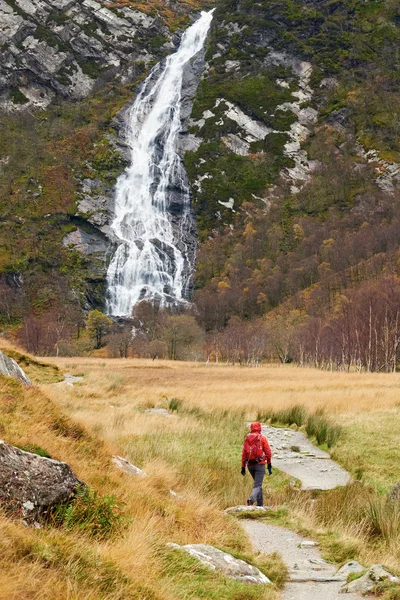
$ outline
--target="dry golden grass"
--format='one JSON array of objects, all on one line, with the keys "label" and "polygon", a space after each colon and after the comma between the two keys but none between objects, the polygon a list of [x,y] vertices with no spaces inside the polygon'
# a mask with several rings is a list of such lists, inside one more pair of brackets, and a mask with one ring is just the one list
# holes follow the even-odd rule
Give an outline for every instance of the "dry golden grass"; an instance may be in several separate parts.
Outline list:
[{"label": "dry golden grass", "polygon": [[[114,398],[124,390],[124,382],[111,379],[112,390],[101,392],[106,379],[98,379],[98,397],[93,397],[96,378],[94,373],[90,389],[86,390],[84,384],[71,388],[63,384],[44,385],[40,388],[24,388],[13,380],[0,376],[0,426],[2,438],[16,446],[40,446],[54,458],[68,462],[78,477],[89,484],[102,495],[114,495],[123,508],[127,520],[117,536],[99,541],[77,532],[47,527],[42,530],[28,529],[18,522],[10,520],[0,513],[0,599],[21,600],[67,599],[148,600],[194,599],[199,597],[193,582],[208,584],[222,600],[228,600],[241,592],[243,584],[227,583],[221,576],[204,574],[198,566],[179,556],[172,558],[166,547],[166,542],[189,543],[208,543],[238,551],[251,551],[243,532],[234,521],[226,519],[221,511],[221,498],[216,494],[209,494],[209,481],[193,472],[187,480],[176,464],[164,461],[162,453],[156,457],[158,432],[179,438],[181,433],[197,434],[199,426],[191,416],[167,419],[132,410],[126,405],[123,413],[110,420],[114,408],[109,406],[108,394]],[[131,477],[118,470],[111,462],[112,454],[120,453],[146,432],[153,432],[152,456],[147,457],[148,447],[143,443],[141,447],[150,476],[145,478]],[[80,414],[81,425],[63,413],[49,395],[75,408],[69,412]],[[265,600],[275,600],[277,592],[273,588],[265,590],[261,597]],[[178,498],[171,495],[170,488],[176,488],[180,494]],[[173,443],[167,452],[174,453]],[[101,431],[104,435],[98,436],[95,431]]]},{"label": "dry golden grass", "polygon": [[[50,393],[70,414],[111,442],[120,444],[127,455],[161,480],[160,488],[177,487],[190,496],[194,480],[183,476],[181,469],[171,450],[174,436],[188,436],[193,441],[197,436],[204,441],[201,453],[207,450],[205,425],[196,412],[200,410],[214,415],[217,420],[223,410],[242,419],[253,419],[257,414],[272,408],[276,410],[300,404],[312,411],[321,407],[344,428],[344,436],[335,450],[335,457],[358,477],[385,492],[398,478],[398,462],[400,458],[400,447],[397,430],[400,425],[399,394],[400,383],[397,374],[377,374],[333,373],[287,366],[266,365],[256,369],[194,363],[177,363],[165,361],[86,359],[57,359],[56,363],[63,371],[84,375],[83,381],[70,388],[60,385],[51,387]],[[330,556],[339,560],[356,556],[366,564],[382,562],[396,569],[400,569],[400,538],[395,533],[385,539],[371,538],[371,520],[366,516],[371,502],[379,509],[379,501],[373,488],[355,486],[349,490],[349,497],[334,493],[323,495],[315,502],[313,496],[301,495],[283,487],[283,479],[269,493],[269,501],[274,504],[282,502],[290,509],[285,523],[320,536],[325,550]],[[213,499],[209,482],[202,479],[202,471],[198,471],[194,496],[209,497],[214,506],[238,501],[245,496],[245,488],[234,472],[226,470],[229,489],[225,488],[218,497]],[[184,410],[167,418],[143,411],[150,406],[167,407],[172,398],[180,398]],[[153,448],[148,438],[152,435],[167,439],[169,448]],[[197,526],[193,520],[182,527],[180,540],[187,541],[184,533]],[[175,476],[162,483],[163,478],[176,460]],[[391,515],[381,514],[382,527],[388,526]],[[212,525],[204,534],[204,539],[213,538]],[[240,438],[238,434],[235,451],[239,462]],[[221,437],[225,436],[224,421],[220,419]],[[235,441],[223,439],[227,447]],[[197,531],[198,540],[202,537],[201,531]]]},{"label": "dry golden grass", "polygon": [[[264,365],[255,369],[200,363],[188,363],[131,359],[93,359],[87,358],[69,359],[50,359],[66,372],[85,374],[85,380],[79,388],[83,396],[85,406],[95,407],[100,410],[113,403],[112,399],[117,398],[120,406],[146,406],[159,405],[165,397],[176,397],[185,401],[188,405],[211,409],[245,410],[250,417],[259,411],[271,408],[278,409],[300,404],[312,409],[323,407],[333,414],[371,412],[398,408],[400,400],[400,382],[397,374],[365,374],[328,372],[290,366]],[[74,402],[78,394],[73,391]],[[66,392],[65,397],[69,397],[71,393]]]}]

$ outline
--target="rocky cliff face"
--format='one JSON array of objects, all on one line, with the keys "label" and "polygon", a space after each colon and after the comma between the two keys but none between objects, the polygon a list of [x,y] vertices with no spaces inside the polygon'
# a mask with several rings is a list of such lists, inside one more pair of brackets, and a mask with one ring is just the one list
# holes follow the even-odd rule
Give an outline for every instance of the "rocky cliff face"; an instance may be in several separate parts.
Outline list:
[{"label": "rocky cliff face", "polygon": [[157,56],[173,47],[170,30],[158,16],[151,16],[127,6],[116,8],[93,0],[0,0],[0,39],[1,55],[0,78],[0,103],[9,109],[28,104],[35,107],[45,107],[57,96],[72,100],[84,99],[96,86],[107,81],[116,80],[122,83],[134,81]]},{"label": "rocky cliff face", "polygon": [[[388,250],[382,241],[367,241],[365,222],[382,231],[372,220],[382,216],[383,227],[391,222],[400,176],[398,53],[400,13],[398,3],[309,0],[218,0],[204,65],[200,56],[187,73],[184,103],[187,121],[182,123],[181,145],[191,186],[200,242],[197,287],[207,287],[210,298],[228,296],[229,313],[247,317],[275,308],[285,298],[318,282],[323,274],[341,272]],[[0,125],[1,269],[29,290],[29,302],[42,306],[43,280],[50,281],[51,297],[62,297],[60,282],[46,273],[56,273],[84,306],[101,305],[104,295],[104,277],[109,249],[108,224],[112,216],[112,195],[116,179],[126,164],[124,117],[137,88],[151,64],[172,50],[178,34],[168,25],[165,16],[191,12],[208,2],[160,2],[152,0],[145,5],[129,0],[111,4],[93,0],[0,0],[0,101],[3,108]],[[356,243],[339,262],[332,256],[341,252],[343,214],[351,223],[347,230],[356,231],[364,243]],[[192,95],[204,70],[192,108]],[[16,248],[15,239],[25,240]]]}]

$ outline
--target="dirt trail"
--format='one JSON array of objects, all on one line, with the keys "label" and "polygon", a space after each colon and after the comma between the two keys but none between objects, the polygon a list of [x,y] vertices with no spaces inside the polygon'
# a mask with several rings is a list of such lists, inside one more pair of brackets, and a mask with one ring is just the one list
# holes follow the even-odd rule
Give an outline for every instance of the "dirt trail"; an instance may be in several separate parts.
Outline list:
[{"label": "dirt trail", "polygon": [[263,426],[262,431],[269,441],[272,451],[273,457],[272,461],[276,468],[285,472],[300,480],[302,485],[301,490],[326,490],[345,485],[350,481],[350,474],[332,460],[328,454],[316,447],[300,432],[288,429]]},{"label": "dirt trail", "polygon": [[[282,593],[282,600],[361,600],[361,596],[350,594],[342,595],[339,591],[346,578],[335,575],[337,570],[335,566],[323,560],[317,547],[292,531],[255,520],[242,520],[241,522],[257,550],[266,553],[276,552],[280,554],[289,569],[289,582]],[[263,426],[263,433],[269,441],[273,454],[272,463],[279,469],[299,479],[302,485],[302,490],[326,490],[345,485],[350,479],[350,475],[332,460],[329,455],[313,445],[302,433],[293,430]]]}]

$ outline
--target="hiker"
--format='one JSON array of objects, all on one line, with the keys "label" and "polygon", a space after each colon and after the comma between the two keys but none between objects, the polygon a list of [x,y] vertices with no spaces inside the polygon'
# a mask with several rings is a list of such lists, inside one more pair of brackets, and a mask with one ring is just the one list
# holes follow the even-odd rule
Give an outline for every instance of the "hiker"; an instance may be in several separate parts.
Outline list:
[{"label": "hiker", "polygon": [[261,423],[256,422],[251,424],[250,428],[250,432],[246,437],[243,447],[242,456],[242,463],[241,474],[244,476],[246,472],[246,465],[254,481],[252,493],[247,501],[247,505],[251,506],[256,502],[257,506],[263,506],[263,499],[262,486],[265,473],[265,465],[267,464],[269,474],[272,475],[272,470],[271,461],[272,455],[270,447],[266,437],[262,435]]}]

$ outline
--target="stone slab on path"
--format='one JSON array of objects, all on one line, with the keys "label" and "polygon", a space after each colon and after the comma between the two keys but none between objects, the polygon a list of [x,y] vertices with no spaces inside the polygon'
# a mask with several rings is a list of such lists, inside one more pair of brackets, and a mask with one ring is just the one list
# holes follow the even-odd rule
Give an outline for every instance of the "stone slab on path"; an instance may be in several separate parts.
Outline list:
[{"label": "stone slab on path", "polygon": [[241,523],[248,534],[256,550],[268,554],[275,552],[279,554],[289,569],[290,579],[282,594],[282,600],[362,600],[362,596],[357,594],[346,594],[340,593],[340,589],[346,579],[345,575],[338,575],[336,567],[322,559],[317,546],[305,545],[301,546],[305,539],[294,532],[281,527],[271,525],[255,520],[242,520]]},{"label": "stone slab on path", "polygon": [[[345,486],[350,480],[350,474],[332,460],[329,455],[312,444],[303,433],[290,429],[262,425],[262,432],[267,438],[271,447],[273,465],[278,469],[300,480],[302,490],[325,490],[332,489],[338,486]],[[301,451],[292,451],[293,447]]]}]

